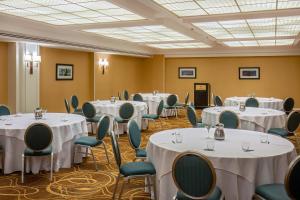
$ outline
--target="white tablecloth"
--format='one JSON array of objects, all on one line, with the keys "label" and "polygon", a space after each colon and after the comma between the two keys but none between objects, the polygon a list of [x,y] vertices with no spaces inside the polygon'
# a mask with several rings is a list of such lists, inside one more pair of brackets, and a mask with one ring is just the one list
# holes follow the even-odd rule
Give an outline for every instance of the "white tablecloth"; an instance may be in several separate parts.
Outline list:
[{"label": "white tablecloth", "polygon": [[[158,93],[155,95],[152,94],[154,93],[140,93],[143,98],[143,99],[147,104],[149,108],[149,114],[155,114],[157,113],[157,109],[160,101],[163,100],[165,105],[167,104],[167,99],[169,95],[172,95],[169,93]],[[166,112],[162,112],[161,116],[165,117],[166,115],[168,116],[172,116],[176,113],[168,111]]]},{"label": "white tablecloth", "polygon": [[[83,135],[87,135],[87,127],[85,118],[79,115],[60,113],[47,113],[43,119],[35,121],[34,114],[22,114],[6,116],[0,116],[0,143],[5,152],[4,173],[11,173],[15,171],[20,171],[22,162],[21,163],[22,154],[26,146],[24,142],[24,135],[27,127],[33,123],[45,123],[51,127],[53,134],[52,146],[54,155],[54,169],[56,172],[60,168],[70,168],[73,161],[73,146],[74,140]],[[31,160],[27,165],[27,171],[31,171],[37,174],[39,170],[50,170],[50,159],[46,157],[42,158],[34,157],[36,158],[30,158]],[[78,155],[77,161],[81,159],[81,155]]]},{"label": "white tablecloth", "polygon": [[[276,98],[270,98],[256,97],[259,103],[259,107],[262,108],[267,108],[279,110],[283,110],[283,104],[284,100]],[[241,103],[245,103],[245,101],[250,97],[230,97],[225,99],[224,104],[226,106],[237,106]]]},{"label": "white tablecloth", "polygon": [[[185,151],[193,151],[201,153],[207,156],[216,170],[217,178],[217,184],[221,189],[226,199],[233,200],[250,200],[254,193],[255,187],[262,184],[275,183],[283,183],[286,172],[289,164],[296,156],[296,152],[292,143],[287,140],[277,136],[272,135],[268,135],[269,144],[260,142],[260,137],[263,133],[251,131],[234,129],[225,129],[225,141],[215,141],[215,147],[214,151],[205,151],[208,133],[206,129],[200,128],[188,128],[186,129],[178,129],[162,131],[152,135],[149,140],[147,147],[147,151],[148,159],[154,164],[157,175],[157,187],[158,195],[160,200],[170,200],[175,195],[177,190],[172,178],[172,165],[176,156]],[[183,142],[179,144],[173,143],[174,136],[171,134],[177,131],[179,131],[183,137]],[[246,141],[249,142],[251,151],[247,152],[242,151],[241,144]],[[214,129],[210,129],[210,137],[213,137]]]},{"label": "white tablecloth", "polygon": [[225,110],[229,110],[235,112],[238,116],[240,119],[240,127],[238,128],[249,130],[259,131],[262,132],[266,132],[271,128],[281,128],[285,127],[286,120],[287,118],[285,113],[281,111],[277,110],[261,108],[246,107],[246,110],[243,112],[239,111],[239,107],[230,107],[224,106],[226,107],[215,107],[207,108],[202,111],[202,122],[206,124],[215,125],[220,122],[219,121],[219,116],[221,112]]},{"label": "white tablecloth", "polygon": [[[134,113],[132,119],[135,119],[138,124],[140,128],[145,129],[147,126],[146,121],[142,121],[142,116],[147,113],[147,108],[148,110],[147,104],[143,102],[131,101],[117,101],[114,103],[112,103],[108,100],[96,100],[98,101],[89,102],[94,105],[98,114],[105,114],[110,116],[111,121],[110,126],[111,124],[110,130],[112,130],[114,117],[118,117],[119,115],[119,109],[122,104],[127,103],[131,103],[134,107]],[[120,134],[124,133],[127,129],[127,125],[125,124],[123,125],[118,125],[118,130],[115,130],[116,134]]]}]

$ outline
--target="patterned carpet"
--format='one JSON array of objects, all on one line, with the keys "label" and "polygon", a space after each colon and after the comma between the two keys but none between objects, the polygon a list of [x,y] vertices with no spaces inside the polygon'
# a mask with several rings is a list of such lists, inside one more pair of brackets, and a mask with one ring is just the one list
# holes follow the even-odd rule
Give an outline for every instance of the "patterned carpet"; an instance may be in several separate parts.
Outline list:
[{"label": "patterned carpet", "polygon": [[[15,173],[8,175],[0,176],[0,199],[3,200],[52,200],[67,199],[76,200],[80,199],[89,200],[105,200],[112,199],[112,193],[118,172],[115,163],[111,146],[110,138],[108,137],[104,140],[108,146],[110,164],[108,164],[105,155],[104,150],[100,148],[95,150],[100,168],[96,173],[92,159],[89,158],[79,165],[75,165],[72,169],[62,169],[58,172],[54,173],[54,180],[50,183],[48,178],[50,173],[46,172],[41,172],[37,175],[27,174],[25,176],[25,184],[20,184],[20,173]],[[130,181],[130,184],[126,184],[122,199],[133,199],[131,200],[149,199],[149,194],[145,193],[142,187],[144,183],[144,179]],[[170,118],[167,120],[163,120],[163,129],[190,127],[188,122],[183,113],[182,112],[178,118]],[[119,143],[121,148],[122,158],[123,162],[130,161],[134,158],[134,152],[129,145],[127,135],[120,136]],[[151,134],[160,131],[159,122],[156,127],[155,124],[150,122],[150,125],[148,131],[143,131],[142,135],[143,147],[145,147]]]}]

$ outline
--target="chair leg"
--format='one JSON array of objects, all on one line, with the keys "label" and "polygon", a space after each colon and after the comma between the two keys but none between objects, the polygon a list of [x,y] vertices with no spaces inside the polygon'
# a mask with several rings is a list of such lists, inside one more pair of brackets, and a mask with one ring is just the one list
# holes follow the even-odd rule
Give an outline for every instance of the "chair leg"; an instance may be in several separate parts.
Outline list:
[{"label": "chair leg", "polygon": [[121,186],[120,194],[119,195],[119,200],[121,200],[124,187],[126,181],[125,177]]},{"label": "chair leg", "polygon": [[95,158],[92,148],[90,148],[91,154],[93,158],[93,159],[95,166],[97,172],[98,170],[98,168]]},{"label": "chair leg", "polygon": [[105,142],[103,140],[103,144],[106,156],[108,164],[110,163],[107,150]]},{"label": "chair leg", "polygon": [[22,156],[22,165],[21,178],[21,183],[24,183],[24,172],[25,162],[24,164],[25,160],[25,157],[23,153]]},{"label": "chair leg", "polygon": [[50,166],[50,181],[54,180],[53,179],[53,151],[51,154],[51,159],[50,163],[51,161]]},{"label": "chair leg", "polygon": [[89,156],[88,155],[88,147],[86,147],[85,157]]},{"label": "chair leg", "polygon": [[118,175],[115,186],[113,194],[113,198],[112,199],[114,200],[115,198],[116,193],[118,186],[118,185],[120,178],[121,175],[119,173]]},{"label": "chair leg", "polygon": [[93,123],[91,123],[91,128],[92,134],[94,134],[93,127]]},{"label": "chair leg", "polygon": [[161,129],[163,129],[163,124],[161,118],[159,118],[160,124]]},{"label": "chair leg", "polygon": [[152,185],[154,193],[154,198],[155,200],[159,198],[157,196],[156,183],[156,175],[152,175]]},{"label": "chair leg", "polygon": [[149,175],[148,177],[147,175],[146,179],[148,183],[147,182],[148,191],[150,195],[151,198],[151,183]]},{"label": "chair leg", "polygon": [[77,146],[78,145],[74,144],[74,148],[73,152],[74,150],[73,157],[73,166],[75,164],[75,160],[77,148]]}]

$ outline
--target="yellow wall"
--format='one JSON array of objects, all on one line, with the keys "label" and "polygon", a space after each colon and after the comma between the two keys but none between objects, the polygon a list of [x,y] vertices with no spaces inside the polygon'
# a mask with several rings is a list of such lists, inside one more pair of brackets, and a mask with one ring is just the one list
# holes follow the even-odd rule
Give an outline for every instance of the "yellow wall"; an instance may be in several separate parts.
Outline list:
[{"label": "yellow wall", "polygon": [[7,78],[8,74],[8,43],[2,42],[0,42],[0,104],[7,104],[8,98],[8,82]]},{"label": "yellow wall", "polygon": [[[256,96],[284,98],[290,96],[296,99],[296,107],[300,107],[300,81],[299,77],[300,73],[300,56],[278,57],[241,57],[219,58],[166,58],[166,91],[178,94],[182,101],[186,92],[193,94],[193,82],[207,82],[211,84],[213,93],[219,95],[223,98],[231,96],[246,96],[250,93],[256,93]],[[239,80],[238,73],[238,68],[242,66],[260,66],[260,80]],[[190,66],[197,67],[197,79],[178,79],[178,67],[188,67]]]},{"label": "yellow wall", "polygon": [[[42,59],[40,69],[40,103],[41,107],[46,109],[51,112],[65,112],[64,102],[64,98],[70,99],[73,94],[77,95],[81,104],[85,101],[92,99],[93,89],[92,79],[93,75],[93,53],[50,48],[41,47],[40,51]],[[67,64],[74,64],[74,81],[56,81],[56,63]]]},{"label": "yellow wall", "polygon": [[[95,99],[107,99],[113,96],[117,96],[118,92],[122,92],[126,88],[130,94],[141,91],[143,87],[142,85],[143,79],[142,75],[143,73],[143,69],[145,58],[125,56],[115,55],[106,55],[96,54],[95,57]],[[108,69],[105,72],[105,74],[102,74],[102,70],[97,64],[98,58],[107,58],[109,65]]]}]

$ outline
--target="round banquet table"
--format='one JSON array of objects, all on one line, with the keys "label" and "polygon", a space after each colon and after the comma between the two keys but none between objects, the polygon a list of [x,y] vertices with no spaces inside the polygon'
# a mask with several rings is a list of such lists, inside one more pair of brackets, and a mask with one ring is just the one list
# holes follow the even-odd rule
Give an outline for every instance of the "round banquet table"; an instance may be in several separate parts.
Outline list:
[{"label": "round banquet table", "polygon": [[[146,129],[147,125],[146,121],[142,120],[142,116],[147,113],[148,106],[145,102],[131,101],[120,101],[118,100],[114,103],[108,100],[96,100],[98,101],[89,102],[91,103],[95,106],[97,114],[101,115],[105,114],[109,116],[111,121],[110,126],[110,130],[113,130],[113,123],[114,117],[118,117],[119,115],[119,109],[122,104],[127,103],[131,103],[134,107],[134,113],[132,119],[135,119],[141,129]],[[119,123],[118,128],[115,132],[116,134],[120,134],[124,133],[127,129],[127,125],[125,124],[120,124]]]},{"label": "round banquet table", "polygon": [[[272,98],[254,97],[258,100],[259,104],[259,107],[262,108],[268,108],[278,110],[283,110],[283,104],[284,100],[276,98],[270,97]],[[226,106],[237,106],[241,104],[239,103],[245,103],[246,101],[249,97],[230,97],[225,99],[224,104]]]},{"label": "round banquet table", "polygon": [[271,128],[281,128],[285,127],[285,124],[287,119],[286,114],[282,111],[270,109],[260,108],[246,107],[246,109],[243,113],[239,109],[239,107],[226,106],[224,107],[213,107],[207,108],[202,111],[202,122],[206,124],[213,125],[213,126],[219,123],[219,116],[221,112],[227,110],[235,112],[238,116],[240,120],[239,128],[242,129],[257,131],[263,132],[267,132]]},{"label": "round banquet table", "polygon": [[[70,168],[73,162],[73,148],[74,140],[84,135],[87,135],[87,127],[85,118],[79,115],[60,113],[48,113],[44,115],[43,119],[36,120],[33,113],[29,113],[27,114],[22,114],[3,116],[0,117],[0,143],[4,150],[5,155],[4,168],[4,173],[6,174],[21,170],[22,161],[22,154],[26,146],[24,142],[24,134],[29,125],[36,123],[44,123],[51,127],[53,134],[52,147],[54,155],[54,169],[56,172],[60,168]],[[40,170],[50,170],[50,158],[46,157],[32,157],[28,159],[27,168],[27,172],[31,171],[36,174]],[[76,157],[76,162],[81,161],[81,156],[79,153]]]},{"label": "round banquet table", "polygon": [[[143,98],[144,102],[146,102],[149,108],[149,114],[155,114],[157,113],[157,109],[160,101],[163,100],[164,100],[164,104],[166,104],[168,96],[172,94],[168,93],[158,93],[155,95],[152,93],[139,93]],[[168,116],[172,116],[176,113],[173,112],[169,112],[171,111],[169,110],[165,112],[162,112],[161,116],[165,117]]]},{"label": "round banquet table", "polygon": [[[234,129],[225,129],[225,141],[215,141],[215,146],[214,151],[206,151],[206,142],[213,139],[207,139],[207,130],[203,128],[187,128],[185,129],[179,129],[167,130],[156,133],[151,136],[147,145],[147,152],[148,158],[154,165],[156,170],[157,188],[158,196],[160,200],[171,199],[176,194],[177,190],[172,178],[172,165],[176,156],[185,151],[194,151],[205,155],[212,163],[216,171],[217,179],[217,184],[221,189],[226,199],[235,200],[250,200],[255,191],[255,187],[262,184],[277,183],[283,183],[289,164],[297,155],[293,144],[284,138],[272,135],[268,135],[269,144],[260,142],[260,137],[263,133],[253,131]],[[174,138],[173,133],[178,131],[182,136],[182,143],[173,143]],[[241,145],[245,141],[249,142],[251,151],[245,152],[242,150]],[[210,137],[213,137],[214,129],[210,129]]]}]

